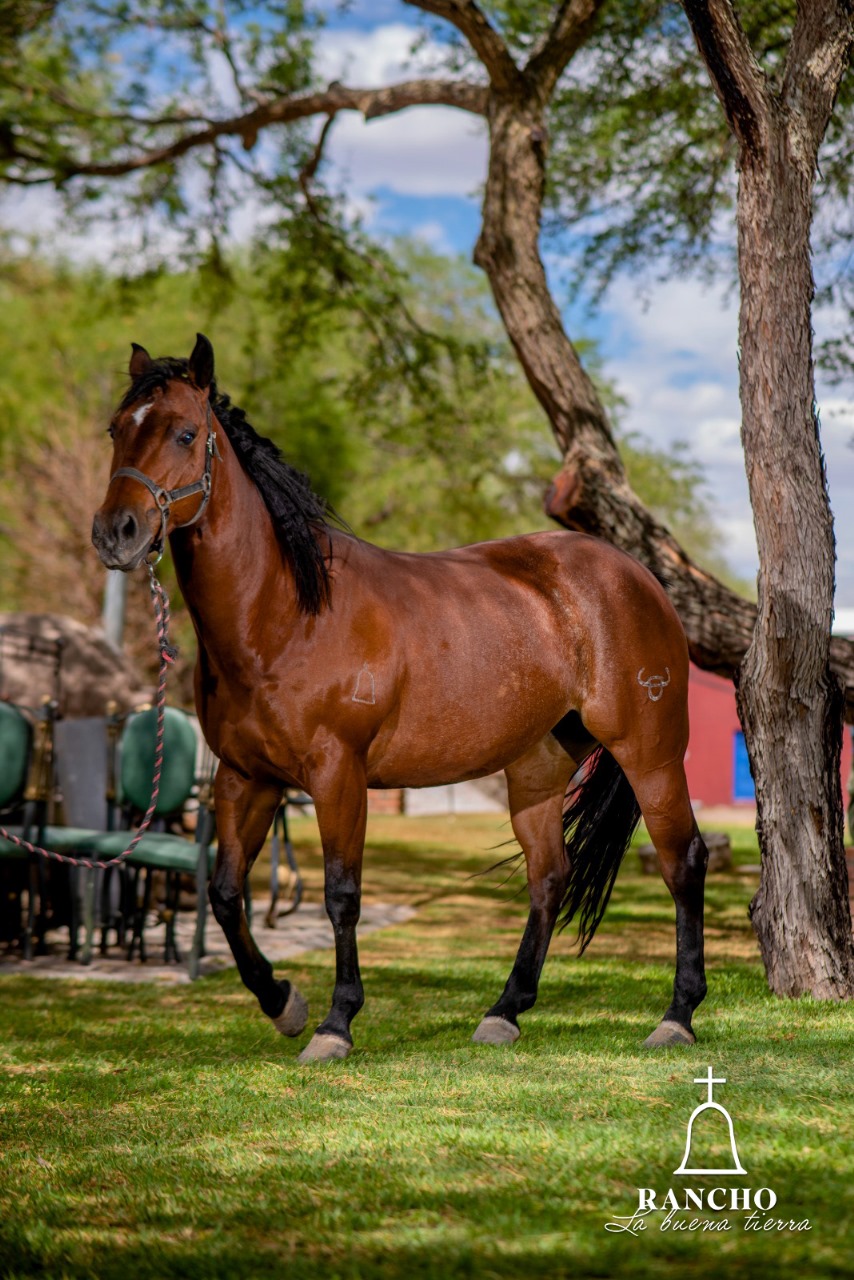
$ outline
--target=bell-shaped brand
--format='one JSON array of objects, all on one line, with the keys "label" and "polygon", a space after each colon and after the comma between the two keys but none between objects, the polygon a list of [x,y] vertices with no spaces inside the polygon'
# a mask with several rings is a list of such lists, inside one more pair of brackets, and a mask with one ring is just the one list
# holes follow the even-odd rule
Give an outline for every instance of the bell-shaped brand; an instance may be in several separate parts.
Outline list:
[{"label": "bell-shaped brand", "polygon": [[[737,1150],[732,1119],[724,1107],[713,1101],[713,1085],[726,1083],[726,1078],[718,1078],[714,1077],[710,1066],[706,1077],[695,1078],[696,1083],[706,1084],[708,1088],[708,1097],[706,1101],[697,1106],[689,1119],[685,1152],[681,1164],[673,1173],[682,1175],[689,1174],[710,1174],[743,1175],[747,1172],[741,1165]],[[690,1164],[693,1131],[695,1122],[699,1116],[708,1111],[719,1112],[725,1119],[728,1129],[732,1160],[732,1167],[701,1167]]]}]

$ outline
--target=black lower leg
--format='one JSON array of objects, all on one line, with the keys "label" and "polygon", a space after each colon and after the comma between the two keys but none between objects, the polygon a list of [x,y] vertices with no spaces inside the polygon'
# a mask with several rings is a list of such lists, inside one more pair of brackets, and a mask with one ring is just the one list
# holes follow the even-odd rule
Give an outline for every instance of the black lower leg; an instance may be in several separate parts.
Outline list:
[{"label": "black lower leg", "polygon": [[283,1012],[290,993],[290,982],[275,979],[272,966],[259,950],[250,932],[243,905],[242,887],[223,888],[214,880],[210,884],[209,896],[213,913],[222,928],[231,950],[244,985],[255,995],[264,1014],[274,1019]]},{"label": "black lower leg", "polygon": [[673,890],[676,907],[677,952],[673,999],[664,1017],[690,1029],[693,1013],[705,996],[707,990],[704,969],[703,912],[705,871],[708,859],[708,852],[699,832],[692,841],[680,870],[679,879]]},{"label": "black lower leg", "polygon": [[345,871],[333,876],[327,873],[326,908],[334,930],[336,956],[336,980],[330,1012],[317,1029],[317,1034],[331,1034],[339,1037],[351,1044],[350,1023],[364,1005],[364,993],[359,969],[356,930],[360,914],[360,887],[354,875]]},{"label": "black lower leg", "polygon": [[487,1013],[487,1017],[501,1017],[515,1025],[519,1014],[531,1008],[536,1003],[539,979],[556,919],[556,910],[532,907],[513,968],[500,998]]}]

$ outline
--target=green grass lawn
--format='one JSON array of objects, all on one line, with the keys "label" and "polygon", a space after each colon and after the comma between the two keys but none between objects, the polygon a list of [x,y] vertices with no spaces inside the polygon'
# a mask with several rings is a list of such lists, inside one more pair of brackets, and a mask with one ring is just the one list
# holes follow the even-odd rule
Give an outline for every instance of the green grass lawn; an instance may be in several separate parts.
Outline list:
[{"label": "green grass lawn", "polygon": [[[640,1045],[669,1003],[674,951],[673,906],[659,878],[642,876],[629,854],[600,933],[580,960],[567,936],[555,939],[535,1009],[523,1018],[523,1038],[510,1049],[472,1045],[471,1032],[506,980],[525,919],[520,879],[469,878],[508,851],[487,851],[509,835],[499,819],[373,819],[365,870],[366,897],[416,905],[412,922],[365,937],[360,950],[368,1002],[354,1025],[356,1049],[347,1061],[298,1068],[296,1054],[328,1007],[334,974],[331,951],[299,956],[286,970],[312,1003],[310,1026],[297,1043],[276,1036],[233,970],[180,989],[15,977],[0,978],[4,1034],[0,1059],[0,1274],[4,1277],[399,1277],[652,1276],[696,1277],[761,1275],[851,1276],[854,1238],[854,1009],[769,996],[745,910],[756,881],[738,874],[710,878],[707,900],[709,995],[696,1016],[697,1047],[648,1053]],[[661,1231],[659,1214],[639,1236],[606,1232],[603,1224],[635,1210],[638,1187],[666,1188],[680,1184],[772,1187],[779,1201],[768,1217],[811,1220],[810,1232],[744,1232],[744,1213],[699,1215],[733,1222],[727,1233]],[[672,1176],[683,1154],[688,1116],[705,1094],[692,1080],[710,1065],[729,1080],[715,1095],[731,1112],[746,1178]],[[311,899],[321,894],[321,868],[315,828],[303,819],[293,825]],[[753,835],[741,832],[736,847],[740,862],[758,861]]]}]

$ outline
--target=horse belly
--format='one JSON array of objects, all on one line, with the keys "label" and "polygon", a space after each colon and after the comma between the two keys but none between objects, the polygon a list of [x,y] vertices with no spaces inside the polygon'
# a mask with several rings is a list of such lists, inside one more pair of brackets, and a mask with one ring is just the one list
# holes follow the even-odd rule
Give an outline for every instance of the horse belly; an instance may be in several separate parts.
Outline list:
[{"label": "horse belly", "polygon": [[565,661],[561,664],[556,653],[550,662],[543,646],[534,644],[529,632],[515,648],[502,645],[500,652],[446,653],[437,661],[434,653],[424,655],[420,664],[411,667],[397,715],[378,733],[368,753],[369,785],[390,787],[442,785],[484,776],[504,768],[546,735],[571,707],[572,701]]}]

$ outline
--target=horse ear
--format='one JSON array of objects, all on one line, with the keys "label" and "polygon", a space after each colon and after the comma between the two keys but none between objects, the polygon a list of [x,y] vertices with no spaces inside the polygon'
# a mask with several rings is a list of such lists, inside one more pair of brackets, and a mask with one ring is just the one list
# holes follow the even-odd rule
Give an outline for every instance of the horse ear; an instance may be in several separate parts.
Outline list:
[{"label": "horse ear", "polygon": [[195,346],[189,359],[188,371],[191,382],[200,390],[205,390],[213,380],[214,372],[214,353],[212,345],[205,335],[198,333]]},{"label": "horse ear", "polygon": [[143,375],[149,369],[153,362],[152,359],[146,349],[138,344],[132,343],[132,353],[129,365],[129,373],[131,378],[135,380]]}]

